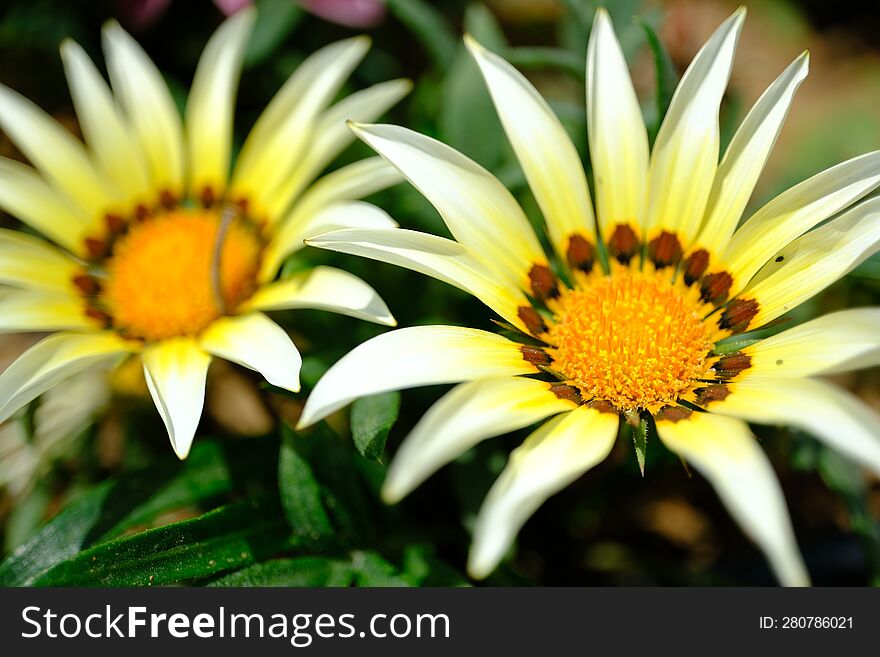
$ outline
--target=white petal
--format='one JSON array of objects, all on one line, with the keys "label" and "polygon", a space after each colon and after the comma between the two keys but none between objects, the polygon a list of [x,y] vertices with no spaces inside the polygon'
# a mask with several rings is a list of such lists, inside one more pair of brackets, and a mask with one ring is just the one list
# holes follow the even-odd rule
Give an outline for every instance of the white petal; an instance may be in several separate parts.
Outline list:
[{"label": "white petal", "polygon": [[105,55],[113,89],[121,103],[136,134],[148,162],[152,185],[155,192],[168,191],[179,199],[183,193],[184,159],[183,131],[181,117],[161,73],[138,43],[113,20],[104,25],[102,33]]},{"label": "white petal", "polygon": [[754,377],[803,377],[871,367],[880,363],[880,307],[850,309],[828,314],[772,336],[741,350],[750,357],[750,367],[742,373],[750,379]]},{"label": "white petal", "polygon": [[411,90],[413,84],[404,78],[376,84],[347,96],[328,109],[320,118],[314,129],[314,140],[292,173],[273,193],[266,202],[269,215],[280,215],[284,210],[321,171],[354,140],[354,135],[347,125],[347,121],[368,122],[376,120]]},{"label": "white petal", "polygon": [[116,194],[112,187],[108,186],[95,169],[83,145],[68,131],[56,121],[33,103],[4,85],[0,85],[0,127],[45,177],[77,203],[90,219],[96,219],[102,216],[110,202],[114,201]]},{"label": "white petal", "polygon": [[140,147],[115,101],[107,84],[90,58],[78,44],[68,39],[61,44],[61,55],[80,127],[87,143],[94,154],[103,174],[120,190],[132,207],[138,203],[151,203],[148,173]]},{"label": "white petal", "polygon": [[57,292],[68,293],[73,291],[72,280],[82,269],[74,260],[61,251],[39,238],[15,231],[0,228],[0,283],[26,289],[40,289]]},{"label": "white petal", "polygon": [[0,157],[0,208],[19,219],[75,254],[83,255],[85,246],[84,240],[91,230],[92,222],[88,215],[64,196],[53,189],[31,168],[18,162]]},{"label": "white petal", "polygon": [[261,313],[250,313],[245,315],[233,317],[224,317],[211,324],[202,334],[199,340],[200,347],[212,355],[231,361],[258,372],[271,384],[297,393],[300,389],[299,374],[302,362],[301,356],[288,335],[282,328]]},{"label": "white petal", "polygon": [[323,207],[312,214],[290,220],[281,225],[265,250],[262,261],[260,281],[271,280],[286,257],[304,247],[304,240],[308,237],[326,232],[347,228],[383,229],[396,227],[396,223],[381,209],[371,204],[360,201],[340,201]]},{"label": "white petal", "polygon": [[330,368],[314,388],[305,405],[298,427],[302,428],[312,425],[359,397],[416,386],[458,382],[500,376],[534,373],[538,370],[524,359],[519,345],[499,335],[475,329],[447,326],[418,326],[384,333],[358,346]]},{"label": "white petal", "polygon": [[21,291],[15,290],[0,298],[0,333],[62,330],[66,329],[99,330],[101,326],[97,321],[86,316],[84,302],[73,295],[42,290],[38,291]]},{"label": "white petal", "polygon": [[798,550],[781,488],[768,460],[747,426],[741,421],[708,413],[693,413],[690,418],[676,422],[658,420],[657,427],[660,438],[667,447],[690,463],[708,479],[727,508],[743,529],[764,551],[781,583],[786,586],[809,586],[809,578]]},{"label": "white petal", "polygon": [[745,9],[741,8],[723,23],[700,50],[688,68],[676,90],[654,145],[649,176],[650,186],[647,221],[647,239],[652,239],[663,230],[678,234],[686,246],[691,243],[701,223],[717,167],[719,151],[719,106],[728,82],[737,42],[745,15]]},{"label": "white petal", "polygon": [[734,135],[718,168],[709,199],[703,226],[698,239],[699,244],[714,254],[722,252],[734,231],[748,202],[757,181],[781,130],[796,91],[808,74],[809,56],[806,52],[793,62],[759,98]]},{"label": "white petal", "polygon": [[756,276],[752,284],[742,293],[742,297],[758,299],[759,304],[758,312],[748,326],[758,327],[794,308],[849,272],[880,248],[880,198],[872,198],[833,220],[797,239],[780,251]]},{"label": "white petal", "polygon": [[478,380],[462,384],[454,388],[431,407],[403,442],[390,464],[382,490],[382,498],[389,503],[395,503],[407,495],[438,469],[482,440],[526,427],[550,416],[575,409],[575,403],[561,399],[554,394],[549,383],[521,377]]},{"label": "white petal", "polygon": [[507,284],[475,258],[462,246],[455,241],[421,232],[398,229],[353,229],[328,232],[309,239],[308,245],[352,255],[356,255],[404,267],[433,277],[466,291],[482,301],[510,323],[525,329],[518,315],[519,307],[530,307],[529,301],[517,287]]},{"label": "white petal", "polygon": [[185,459],[189,452],[201,416],[204,403],[206,377],[211,358],[192,338],[175,338],[151,345],[143,353],[142,357],[146,381],[153,400],[167,428],[173,449],[178,458]]},{"label": "white petal", "polygon": [[724,400],[709,404],[711,412],[735,417],[755,423],[793,426],[813,435],[825,443],[880,475],[880,416],[859,398],[834,384],[816,379],[791,378],[757,379],[748,378],[727,385],[731,393]]},{"label": "white petal", "polygon": [[350,273],[331,267],[319,266],[308,271],[302,272],[260,288],[247,303],[245,307],[258,310],[275,310],[305,308],[325,310],[389,326],[396,326],[396,321],[384,302],[376,291],[364,281]]},{"label": "white petal", "polygon": [[209,187],[219,198],[224,192],[229,172],[231,152],[233,111],[244,49],[255,18],[254,10],[246,9],[233,15],[216,30],[203,51],[195,74],[186,109],[186,127],[189,163],[189,190],[196,199],[202,191]]},{"label": "white petal", "polygon": [[485,577],[496,567],[521,527],[546,499],[574,481],[586,471],[605,459],[612,449],[617,434],[618,418],[617,413],[602,413],[587,406],[580,406],[575,410],[548,421],[511,454],[508,464],[488,493],[476,521],[473,542],[468,561],[468,572],[475,578]]},{"label": "white petal", "polygon": [[397,167],[440,213],[454,237],[490,268],[496,268],[514,284],[528,285],[528,271],[536,264],[546,264],[546,258],[524,213],[508,190],[490,173],[462,154],[435,140],[407,129],[390,125],[355,125],[354,129],[357,135]]},{"label": "white petal", "polygon": [[6,420],[27,404],[64,379],[98,364],[115,360],[135,349],[112,333],[88,334],[58,333],[44,339],[26,351],[0,375],[0,424]]},{"label": "white petal", "polygon": [[581,235],[595,242],[595,222],[586,179],[580,157],[566,130],[542,96],[526,78],[502,58],[479,45],[474,39],[466,35],[465,42],[481,70],[503,126],[546,221],[550,238],[560,256],[565,259],[571,235]]},{"label": "white petal", "polygon": [[328,45],[307,58],[286,82],[257,121],[242,148],[233,175],[233,194],[254,197],[261,204],[272,195],[275,187],[283,183],[312,140],[319,114],[337,93],[347,77],[369,49],[370,42],[367,37],[360,36]]},{"label": "white petal", "polygon": [[638,100],[634,90],[625,59],[606,10],[600,9],[596,12],[587,54],[587,121],[591,160],[594,173],[597,214],[604,241],[608,239],[615,226],[622,224],[638,228],[642,225],[646,194],[649,154],[647,133]]},{"label": "white petal", "polygon": [[736,231],[726,247],[722,260],[727,264],[734,279],[731,295],[735,294],[747,285],[752,277],[774,254],[800,235],[844,209],[880,185],[880,150],[854,158],[826,170],[782,193],[759,210]]}]

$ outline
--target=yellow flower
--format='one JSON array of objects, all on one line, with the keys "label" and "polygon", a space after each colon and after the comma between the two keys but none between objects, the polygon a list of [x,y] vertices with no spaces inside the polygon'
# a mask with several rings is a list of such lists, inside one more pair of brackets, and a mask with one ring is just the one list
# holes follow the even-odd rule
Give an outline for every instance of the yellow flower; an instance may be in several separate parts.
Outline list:
[{"label": "yellow flower", "polygon": [[453,149],[417,133],[389,125],[356,125],[357,134],[398,168],[439,211],[455,240],[401,229],[333,231],[306,240],[308,244],[406,266],[469,291],[524,334],[521,342],[470,327],[424,326],[390,332],[361,345],[330,369],[307,400],[301,426],[316,422],[361,395],[418,385],[462,382],[430,409],[401,447],[389,469],[383,492],[388,502],[398,501],[438,468],[483,439],[548,419],[514,453],[487,497],[476,522],[468,570],[478,578],[494,569],[527,518],[550,496],[608,456],[623,418],[633,425],[653,421],[664,444],[705,475],[745,531],[762,547],[783,584],[806,584],[809,578],[800,558],[780,488],[769,463],[744,421],[794,424],[880,473],[880,418],[845,391],[810,376],[880,363],[880,308],[849,310],[825,316],[759,342],[738,336],[771,321],[832,283],[877,249],[880,238],[880,200],[869,200],[817,227],[880,185],[880,152],[867,154],[825,171],[786,191],[736,228],[808,65],[806,53],[796,59],[755,103],[719,163],[719,111],[745,12],[741,9],[722,24],[696,56],[679,85],[652,151],[625,61],[606,12],[598,10],[589,44],[587,66],[587,119],[597,207],[595,219],[583,166],[567,132],[535,89],[504,60],[467,39],[544,219],[557,261],[551,264],[515,198],[489,173]]},{"label": "yellow flower", "polygon": [[368,284],[343,271],[323,266],[276,281],[282,259],[301,247],[304,234],[334,228],[396,226],[384,212],[357,199],[398,182],[400,176],[378,156],[352,164],[313,181],[352,138],[345,119],[374,120],[409,91],[409,82],[398,80],[376,85],[328,106],[369,47],[368,38],[357,37],[329,45],[312,55],[292,74],[252,128],[229,176],[234,99],[244,47],[255,17],[249,9],[225,21],[211,38],[199,62],[183,122],[159,71],[133,39],[116,24],[108,24],[102,36],[113,91],[78,44],[65,41],[60,50],[86,147],[27,99],[0,85],[0,125],[36,168],[0,158],[0,207],[55,243],[22,232],[0,231],[0,331],[57,331],[24,354],[0,376],[0,423],[64,378],[101,363],[119,363],[132,353],[140,356],[148,386],[180,459],[188,454],[203,408],[206,374],[213,355],[259,371],[271,384],[298,392],[301,357],[285,331],[267,317],[263,311],[297,308],[319,308],[389,325],[396,323],[382,300]]}]

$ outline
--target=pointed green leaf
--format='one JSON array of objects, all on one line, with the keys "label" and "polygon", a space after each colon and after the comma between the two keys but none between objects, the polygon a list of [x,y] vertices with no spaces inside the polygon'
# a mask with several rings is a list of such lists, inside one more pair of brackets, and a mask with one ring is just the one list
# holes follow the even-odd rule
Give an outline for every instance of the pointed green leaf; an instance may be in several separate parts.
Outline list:
[{"label": "pointed green leaf", "polygon": [[350,416],[352,438],[357,449],[363,457],[372,460],[381,460],[388,434],[398,418],[400,406],[400,394],[396,391],[360,398],[353,403]]}]

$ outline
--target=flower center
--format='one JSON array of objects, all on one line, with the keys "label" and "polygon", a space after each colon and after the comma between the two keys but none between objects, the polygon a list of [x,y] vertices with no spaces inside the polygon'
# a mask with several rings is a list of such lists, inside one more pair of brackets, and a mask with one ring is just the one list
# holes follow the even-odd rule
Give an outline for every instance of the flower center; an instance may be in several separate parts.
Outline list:
[{"label": "flower center", "polygon": [[240,218],[227,219],[221,234],[221,210],[179,208],[135,224],[115,242],[111,255],[105,263],[108,277],[102,287],[101,302],[111,316],[113,326],[130,337],[152,340],[195,334],[248,298],[254,291],[262,246],[255,232]]},{"label": "flower center", "polygon": [[699,300],[699,292],[679,282],[669,282],[670,272],[642,272],[619,268],[612,276],[591,275],[586,284],[577,289],[563,291],[560,297],[548,303],[555,316],[544,339],[552,346],[546,351],[553,359],[552,367],[580,390],[585,400],[597,399],[609,402],[622,412],[646,409],[651,412],[673,402],[699,379],[708,376],[707,355],[713,347],[716,329],[702,319],[711,308]]}]

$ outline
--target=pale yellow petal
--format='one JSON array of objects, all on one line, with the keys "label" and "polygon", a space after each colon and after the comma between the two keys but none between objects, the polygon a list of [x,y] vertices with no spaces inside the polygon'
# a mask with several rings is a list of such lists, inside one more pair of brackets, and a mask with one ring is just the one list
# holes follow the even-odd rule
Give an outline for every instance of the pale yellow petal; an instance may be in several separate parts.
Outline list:
[{"label": "pale yellow petal", "polygon": [[153,400],[166,426],[172,446],[178,458],[185,459],[189,453],[201,416],[204,403],[206,377],[211,358],[192,338],[175,338],[151,345],[144,350],[142,357],[146,381]]},{"label": "pale yellow petal", "polygon": [[790,425],[813,435],[825,443],[880,475],[880,415],[851,393],[831,383],[815,379],[781,378],[769,379],[746,379],[729,384],[730,393],[724,400],[709,404],[710,412],[736,417],[750,422],[777,425]]},{"label": "pale yellow petal", "polygon": [[619,422],[617,413],[603,413],[584,405],[549,421],[528,437],[522,445],[512,452],[508,464],[490,490],[481,508],[475,524],[473,541],[468,560],[468,572],[475,578],[484,578],[497,566],[522,526],[545,500],[568,485],[607,457],[615,442]]},{"label": "pale yellow petal", "polygon": [[67,294],[45,291],[10,291],[0,299],[0,333],[50,331],[69,329],[89,330],[93,331],[101,328],[101,324],[85,315],[86,308],[84,301],[76,297],[71,293]]},{"label": "pale yellow petal", "polygon": [[524,359],[519,345],[499,335],[475,329],[449,326],[419,326],[391,331],[380,335],[358,346],[330,368],[316,385],[307,401],[298,426],[302,428],[312,425],[359,397],[411,387],[538,372],[536,368]]},{"label": "pale yellow petal", "polygon": [[102,217],[112,202],[118,200],[118,192],[102,178],[95,168],[84,146],[65,128],[33,103],[4,85],[0,85],[0,126],[7,135],[48,180],[71,199],[95,222]]},{"label": "pale yellow petal", "polygon": [[595,186],[597,216],[602,233],[603,241],[607,241],[615,227],[622,224],[638,229],[643,224],[647,184],[649,153],[647,133],[640,106],[630,77],[625,59],[606,9],[599,9],[596,13],[587,52],[587,71],[586,98],[588,134]]},{"label": "pale yellow petal", "polygon": [[37,289],[65,293],[73,292],[73,279],[83,268],[66,254],[41,239],[16,231],[0,229],[0,283],[24,289]]},{"label": "pale yellow petal", "polygon": [[739,221],[786,118],[795,93],[807,75],[809,66],[808,53],[804,53],[791,64],[761,96],[750,111],[734,135],[718,168],[708,202],[706,214],[698,240],[699,244],[715,255],[723,252]]},{"label": "pale yellow petal", "polygon": [[794,308],[846,274],[880,248],[880,198],[873,198],[859,205],[837,218],[797,239],[777,253],[756,276],[753,283],[741,294],[743,299],[756,299],[759,305],[757,313],[746,328],[761,326]]},{"label": "pale yellow petal", "polygon": [[767,383],[771,385],[776,377],[803,377],[871,367],[880,364],[880,307],[850,309],[828,314],[772,336],[742,350],[750,359],[750,367],[742,373],[742,378],[773,377]]},{"label": "pale yellow petal", "polygon": [[407,495],[437,470],[484,439],[521,429],[553,415],[573,410],[575,403],[557,397],[551,390],[552,384],[522,377],[486,379],[464,383],[456,387],[432,406],[404,440],[390,464],[382,490],[382,498],[389,503],[395,503]]},{"label": "pale yellow petal", "polygon": [[354,135],[347,125],[347,121],[368,122],[376,120],[411,90],[413,84],[404,78],[376,84],[347,96],[328,109],[319,119],[314,129],[314,139],[293,171],[273,192],[266,202],[269,214],[274,216],[282,213],[332,160],[344,150],[354,139]]},{"label": "pale yellow petal", "polygon": [[203,332],[199,339],[200,348],[213,355],[234,362],[258,372],[271,384],[297,393],[300,389],[299,376],[302,360],[298,351],[285,330],[261,313],[249,313],[241,316],[224,317],[216,321]]},{"label": "pale yellow petal", "polygon": [[730,294],[735,294],[745,287],[757,271],[780,250],[796,238],[828,218],[845,209],[880,185],[880,150],[854,158],[826,170],[780,194],[755,213],[736,231],[724,250],[723,259],[734,279]]},{"label": "pale yellow petal", "polygon": [[116,102],[109,87],[90,58],[78,44],[68,39],[61,44],[61,56],[77,115],[78,123],[103,175],[115,185],[130,206],[155,201],[150,196],[150,185],[147,165],[137,140]]},{"label": "pale yellow petal", "polygon": [[215,32],[205,47],[198,64],[186,108],[186,135],[189,161],[188,184],[192,196],[197,198],[206,189],[210,189],[218,198],[224,193],[229,173],[232,142],[233,114],[235,95],[241,68],[244,48],[255,19],[254,9],[248,8],[235,14],[226,20]]},{"label": "pale yellow petal", "polygon": [[25,352],[0,375],[0,424],[6,420],[27,404],[66,378],[98,364],[114,361],[135,350],[132,343],[128,343],[111,333],[86,334],[70,333],[58,333],[44,339]]},{"label": "pale yellow petal", "polygon": [[521,208],[508,190],[491,174],[476,163],[448,146],[426,136],[398,126],[386,125],[358,125],[353,127],[357,135],[398,168],[438,211],[454,237],[490,268],[496,269],[513,284],[528,286],[528,273],[535,264],[546,265],[546,260],[536,236]]},{"label": "pale yellow petal", "polygon": [[361,279],[345,271],[325,266],[319,266],[307,271],[298,273],[262,287],[250,298],[243,308],[268,311],[303,308],[324,310],[341,314],[388,326],[396,326],[396,321],[383,300],[375,290]]},{"label": "pale yellow petal", "polygon": [[660,438],[668,448],[683,458],[708,479],[727,508],[743,529],[763,550],[781,583],[787,586],[809,586],[809,578],[797,546],[781,488],[769,462],[746,424],[738,420],[708,413],[693,413],[690,418],[676,422],[658,420],[657,427]]},{"label": "pale yellow petal", "polygon": [[571,235],[581,235],[595,242],[595,222],[586,179],[580,157],[567,131],[544,99],[529,81],[504,59],[482,47],[471,36],[465,36],[465,43],[476,61],[484,78],[504,129],[545,219],[551,241],[561,258],[565,259]]},{"label": "pale yellow petal", "polygon": [[182,197],[184,189],[184,171],[185,161],[182,122],[180,114],[161,73],[140,45],[113,20],[104,25],[102,34],[107,65],[113,89],[124,109],[147,160],[151,182],[154,193],[168,192],[178,198]]},{"label": "pale yellow petal", "polygon": [[360,36],[328,45],[313,54],[301,64],[276,95],[257,121],[242,148],[233,173],[233,195],[255,198],[260,205],[275,194],[275,190],[291,173],[295,165],[303,156],[312,141],[319,114],[335,96],[344,82],[369,49],[370,42],[367,37]]},{"label": "pale yellow petal", "polygon": [[649,241],[663,230],[679,235],[686,247],[691,243],[701,223],[715,175],[719,153],[719,107],[728,82],[737,42],[745,15],[745,9],[741,8],[719,27],[697,54],[679,83],[656,139],[651,157],[646,237]]},{"label": "pale yellow petal", "polygon": [[421,232],[398,229],[353,229],[335,231],[315,236],[307,240],[308,245],[352,255],[356,255],[404,267],[435,278],[470,293],[509,322],[525,330],[518,313],[520,307],[530,307],[530,303],[519,288],[502,280],[455,241]]}]

